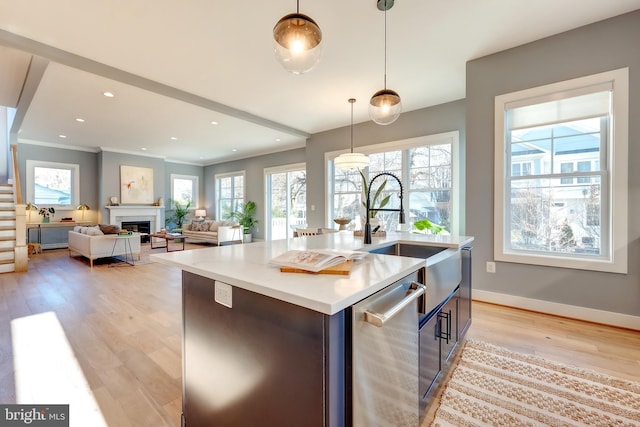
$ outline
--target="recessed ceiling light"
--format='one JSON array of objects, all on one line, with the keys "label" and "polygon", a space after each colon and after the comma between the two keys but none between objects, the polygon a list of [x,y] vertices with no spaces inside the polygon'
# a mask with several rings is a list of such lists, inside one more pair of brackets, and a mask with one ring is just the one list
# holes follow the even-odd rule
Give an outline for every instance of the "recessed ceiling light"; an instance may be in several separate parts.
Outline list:
[{"label": "recessed ceiling light", "polygon": [[86,121],[85,120],[81,118],[76,118],[75,121],[78,122],[82,123]]},{"label": "recessed ceiling light", "polygon": [[232,152],[237,152],[237,149],[233,148],[235,149],[232,149]]},{"label": "recessed ceiling light", "polygon": [[141,148],[142,151],[146,151],[148,149],[144,147]]},{"label": "recessed ceiling light", "polygon": [[177,140],[177,137],[170,137],[171,140]]},{"label": "recessed ceiling light", "polygon": [[66,137],[68,136],[61,134],[57,136],[60,138],[64,138],[62,139],[66,138],[68,138]]},{"label": "recessed ceiling light", "polygon": [[218,122],[216,121],[211,121],[211,124],[214,125],[218,125]]},{"label": "recessed ceiling light", "polygon": [[105,97],[113,98],[115,96],[114,93],[107,91],[103,92],[103,94]]},{"label": "recessed ceiling light", "polygon": [[282,140],[280,138],[276,138],[275,140],[276,142],[280,142]]}]

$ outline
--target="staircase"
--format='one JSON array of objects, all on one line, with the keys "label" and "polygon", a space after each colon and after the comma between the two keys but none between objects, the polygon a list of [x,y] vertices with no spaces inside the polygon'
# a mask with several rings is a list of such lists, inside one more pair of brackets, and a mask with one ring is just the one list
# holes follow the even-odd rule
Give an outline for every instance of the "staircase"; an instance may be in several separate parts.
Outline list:
[{"label": "staircase", "polygon": [[16,271],[15,264],[16,230],[16,213],[14,201],[14,190],[12,184],[0,184],[0,273],[12,272]]}]

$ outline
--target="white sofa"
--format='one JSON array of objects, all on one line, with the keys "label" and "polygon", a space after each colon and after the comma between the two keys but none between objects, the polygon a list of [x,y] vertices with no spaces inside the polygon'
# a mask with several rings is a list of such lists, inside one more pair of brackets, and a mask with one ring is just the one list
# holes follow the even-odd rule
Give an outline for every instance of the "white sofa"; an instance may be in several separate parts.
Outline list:
[{"label": "white sofa", "polygon": [[[135,232],[130,238],[118,238],[117,234],[89,235],[74,231],[68,231],[68,241],[69,257],[74,253],[79,254],[89,259],[91,268],[93,268],[93,262],[95,259],[115,256],[125,256],[130,255],[140,260],[141,243],[140,234]],[[131,253],[129,253],[129,245],[130,243]],[[117,242],[116,239],[122,240]]]},{"label": "white sofa", "polygon": [[205,220],[203,221],[196,221],[183,225],[181,234],[187,237],[187,241],[204,242],[213,243],[220,246],[222,243],[242,240],[242,231],[233,222],[225,221],[219,221]]}]

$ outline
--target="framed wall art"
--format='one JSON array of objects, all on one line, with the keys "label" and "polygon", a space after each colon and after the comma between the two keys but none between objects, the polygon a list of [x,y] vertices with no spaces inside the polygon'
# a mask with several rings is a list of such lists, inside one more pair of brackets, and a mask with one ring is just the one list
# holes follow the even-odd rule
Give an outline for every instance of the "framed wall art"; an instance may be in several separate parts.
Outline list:
[{"label": "framed wall art", "polygon": [[150,204],[154,202],[153,185],[153,168],[148,168],[120,165],[121,194],[121,204]]}]

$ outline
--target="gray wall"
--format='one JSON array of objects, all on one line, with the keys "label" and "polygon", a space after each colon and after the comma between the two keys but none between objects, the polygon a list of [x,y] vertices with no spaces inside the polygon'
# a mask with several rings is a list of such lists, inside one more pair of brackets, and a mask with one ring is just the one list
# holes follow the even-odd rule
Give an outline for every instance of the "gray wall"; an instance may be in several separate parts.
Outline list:
[{"label": "gray wall", "polygon": [[97,181],[99,198],[103,222],[109,218],[109,212],[105,207],[109,202],[110,196],[116,196],[121,204],[120,187],[120,165],[152,168],[154,172],[154,202],[160,197],[165,198],[165,203],[168,203],[168,195],[170,195],[170,189],[165,189],[165,160],[158,158],[132,155],[114,152],[101,152],[99,157],[100,159],[100,174]]},{"label": "gray wall", "polygon": [[[205,168],[206,198],[209,203],[215,200],[213,175],[244,170],[246,174],[247,186],[247,200],[256,201],[260,224],[256,234],[256,238],[264,238],[264,229],[262,225],[265,219],[264,205],[265,195],[264,168],[284,165],[306,161],[307,179],[307,223],[314,227],[335,226],[325,214],[326,182],[324,159],[325,153],[348,148],[350,143],[350,128],[348,126],[312,135],[307,144],[306,149],[298,149],[242,160],[209,166]],[[465,146],[465,103],[463,99],[449,103],[405,113],[394,123],[388,126],[379,126],[370,121],[354,125],[354,147],[370,145],[457,130],[460,134],[461,166],[461,178],[464,182],[465,158],[464,154]],[[464,216],[460,221],[464,231]],[[464,212],[464,205],[460,210]]]},{"label": "gray wall", "polygon": [[199,188],[200,190],[198,195],[199,201],[199,206],[192,204],[191,208],[195,210],[197,208],[205,208],[207,211],[207,215],[210,216],[211,212],[209,208],[210,202],[209,204],[205,198],[204,181],[204,168],[200,166],[191,165],[179,163],[166,162],[165,167],[164,186],[165,190],[164,203],[167,210],[172,209],[170,204],[171,190],[171,174],[197,176],[199,179]]},{"label": "gray wall", "polygon": [[[461,170],[461,182],[465,180],[465,100],[460,100],[432,107],[404,113],[392,125],[380,126],[370,121],[354,125],[354,148],[387,142],[440,133],[456,130],[460,132]],[[326,216],[326,208],[325,204],[327,179],[325,175],[324,156],[326,152],[349,148],[350,142],[350,132],[348,126],[312,135],[307,144],[306,152],[307,162],[307,215],[308,223],[312,226],[334,226]],[[465,220],[464,213],[461,222],[461,234],[465,233]],[[464,200],[465,193],[463,188],[460,197]],[[465,212],[465,207],[461,205],[461,212]],[[311,206],[315,206],[315,210],[311,210]],[[409,97],[410,93],[403,96]]]},{"label": "gray wall", "polygon": [[[633,315],[640,316],[640,225],[636,219],[640,218],[640,146],[640,58],[638,44],[640,40],[640,10],[493,55],[471,61],[467,65],[467,159],[467,233],[475,236],[473,277],[474,288],[506,294]],[[493,225],[494,119],[494,97],[497,95],[628,66],[630,70],[629,185],[629,274],[625,275],[508,263],[497,263],[495,274],[486,273],[485,262],[493,260],[494,229]]]},{"label": "gray wall", "polygon": [[[20,143],[17,147],[19,169],[22,193],[25,203],[32,202],[26,199],[26,160],[47,161],[61,163],[78,164],[80,173],[80,187],[79,202],[86,204],[92,209],[96,209],[101,203],[98,202],[98,195],[96,191],[96,185],[98,181],[98,157],[96,153],[82,151],[62,149],[37,145]],[[56,212],[55,219],[59,219],[64,216],[72,216],[76,212],[72,212],[68,215]]]},{"label": "gray wall", "polygon": [[[85,220],[97,219],[98,213],[95,209],[99,206],[96,189],[97,177],[97,154],[91,152],[62,149],[30,144],[17,144],[18,164],[23,199],[26,204],[33,201],[26,199],[26,160],[32,160],[76,164],[80,165],[80,187],[79,202],[87,204],[92,210],[85,214]],[[41,229],[42,244],[44,248],[66,247],[68,229],[64,228]],[[63,217],[71,217],[80,219],[79,211],[74,210],[68,211],[57,210],[54,216],[54,220],[58,220]],[[30,242],[36,242],[36,229],[31,229],[28,238]],[[35,212],[31,212],[31,222],[39,222],[43,219]]]},{"label": "gray wall", "polygon": [[207,212],[209,217],[215,216],[215,208],[213,204],[215,200],[215,175],[232,172],[245,171],[247,201],[254,201],[256,204],[256,216],[259,222],[254,233],[255,237],[259,239],[264,239],[265,203],[265,192],[264,169],[266,168],[297,163],[301,163],[307,161],[307,169],[309,166],[309,160],[305,158],[305,148],[300,148],[256,157],[208,166],[204,168],[205,192],[205,196],[207,203]]}]

